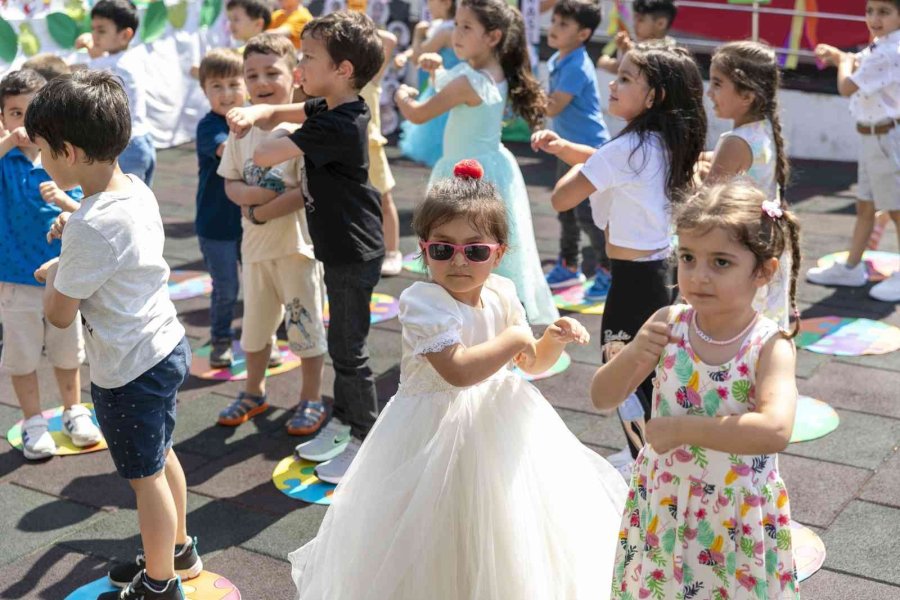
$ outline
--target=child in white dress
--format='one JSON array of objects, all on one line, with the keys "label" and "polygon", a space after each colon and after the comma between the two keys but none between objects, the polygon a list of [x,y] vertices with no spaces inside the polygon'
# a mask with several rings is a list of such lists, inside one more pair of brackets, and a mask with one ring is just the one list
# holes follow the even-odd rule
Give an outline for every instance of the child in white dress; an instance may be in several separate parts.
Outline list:
[{"label": "child in white dress", "polygon": [[605,460],[581,444],[535,387],[510,370],[511,362],[528,372],[540,372],[554,363],[567,343],[586,343],[590,335],[572,318],[559,318],[538,341],[533,337],[512,281],[491,273],[507,249],[508,227],[505,208],[493,185],[481,180],[481,168],[476,161],[461,161],[451,177],[432,186],[413,223],[434,283],[417,282],[401,295],[402,356],[400,389],[384,410],[338,488],[316,538],[290,555],[300,599],[364,600],[608,599],[619,522],[627,489],[621,477]]}]

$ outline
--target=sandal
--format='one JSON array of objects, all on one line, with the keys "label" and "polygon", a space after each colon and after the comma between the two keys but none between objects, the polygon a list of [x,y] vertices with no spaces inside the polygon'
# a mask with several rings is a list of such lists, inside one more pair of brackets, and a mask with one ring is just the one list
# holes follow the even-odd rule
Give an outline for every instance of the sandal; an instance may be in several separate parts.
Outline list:
[{"label": "sandal", "polygon": [[237,426],[247,421],[251,418],[267,410],[269,406],[266,401],[266,395],[261,396],[257,396],[241,391],[238,395],[234,402],[220,412],[217,423],[226,426]]},{"label": "sandal", "polygon": [[307,436],[316,433],[325,423],[328,413],[328,408],[325,402],[318,400],[302,400],[296,408],[294,413],[286,425],[288,434],[295,436]]}]

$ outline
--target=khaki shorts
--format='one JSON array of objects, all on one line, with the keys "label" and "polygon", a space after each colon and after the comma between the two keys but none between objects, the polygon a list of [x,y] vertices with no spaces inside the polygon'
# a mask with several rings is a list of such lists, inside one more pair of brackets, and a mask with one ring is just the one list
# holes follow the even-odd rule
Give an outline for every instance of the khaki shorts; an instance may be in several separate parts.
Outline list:
[{"label": "khaki shorts", "polygon": [[264,351],[283,318],[291,351],[300,358],[324,355],[327,350],[327,339],[323,320],[324,296],[323,268],[319,262],[298,254],[275,259],[245,263],[242,268],[244,307],[241,346],[246,353]]},{"label": "khaki shorts", "polygon": [[896,147],[899,143],[897,137],[900,133],[900,129],[896,128],[891,132],[883,135],[860,135],[860,152],[858,166],[858,188],[857,195],[860,200],[867,201],[873,201],[877,210],[900,210],[900,161],[897,160],[900,153]]},{"label": "khaki shorts", "polygon": [[374,188],[382,195],[393,190],[396,184],[390,168],[386,154],[382,145],[370,141],[369,146],[369,178]]},{"label": "khaki shorts", "polygon": [[43,287],[11,283],[0,283],[0,318],[3,324],[3,347],[0,359],[0,369],[11,375],[27,375],[37,370],[44,348],[51,366],[62,369],[76,369],[85,361],[85,355],[80,312],[66,329],[59,329],[45,320],[43,313]]}]

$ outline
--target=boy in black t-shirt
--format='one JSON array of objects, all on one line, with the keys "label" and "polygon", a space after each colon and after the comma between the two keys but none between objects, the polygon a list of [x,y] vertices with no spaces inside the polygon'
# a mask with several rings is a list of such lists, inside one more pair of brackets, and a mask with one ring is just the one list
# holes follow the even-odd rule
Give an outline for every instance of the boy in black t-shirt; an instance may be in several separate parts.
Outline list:
[{"label": "boy in black t-shirt", "polygon": [[312,100],[300,104],[273,106],[261,105],[231,110],[228,114],[229,127],[240,137],[254,124],[266,126],[290,120],[303,125],[293,133],[278,129],[254,151],[254,162],[265,168],[302,155],[305,160],[304,194],[309,228],[317,259],[324,263],[324,277],[330,305],[328,348],[335,370],[333,418],[312,441],[299,445],[296,453],[305,460],[324,461],[315,471],[320,479],[338,484],[378,415],[378,403],[366,345],[370,321],[369,299],[379,278],[384,252],[380,195],[368,182],[368,127],[370,112],[358,92],[380,69],[383,59],[382,46],[373,21],[362,13],[339,11],[309,22],[302,33],[301,87]]}]

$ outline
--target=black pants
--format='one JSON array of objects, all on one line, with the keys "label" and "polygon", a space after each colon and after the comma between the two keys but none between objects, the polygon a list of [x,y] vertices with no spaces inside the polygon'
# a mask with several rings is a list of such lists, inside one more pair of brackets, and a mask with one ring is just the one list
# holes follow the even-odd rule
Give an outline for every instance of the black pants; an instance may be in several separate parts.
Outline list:
[{"label": "black pants", "polygon": [[[589,277],[593,275],[598,267],[609,269],[609,260],[605,251],[605,234],[593,221],[592,212],[589,200],[585,199],[578,205],[572,209],[558,213],[558,219],[561,226],[560,249],[560,260],[568,266],[578,266],[581,253],[581,261],[582,271]],[[557,180],[567,173],[570,167],[561,161],[557,162]],[[582,230],[588,237],[591,243],[582,249],[580,244]]]},{"label": "black pants", "polygon": [[[602,319],[602,341],[604,361],[608,360],[627,343],[633,339],[643,324],[659,309],[671,304],[674,291],[672,284],[669,260],[642,262],[619,260],[610,260],[612,280]],[[639,385],[636,394],[643,408],[644,420],[622,422],[633,458],[644,445],[644,425],[651,417],[653,378],[652,374]]]}]

